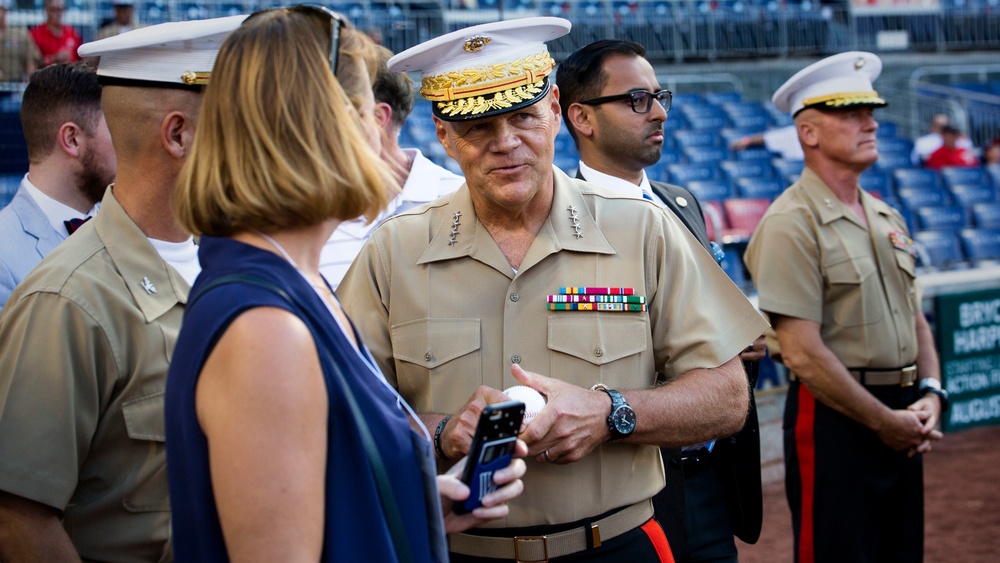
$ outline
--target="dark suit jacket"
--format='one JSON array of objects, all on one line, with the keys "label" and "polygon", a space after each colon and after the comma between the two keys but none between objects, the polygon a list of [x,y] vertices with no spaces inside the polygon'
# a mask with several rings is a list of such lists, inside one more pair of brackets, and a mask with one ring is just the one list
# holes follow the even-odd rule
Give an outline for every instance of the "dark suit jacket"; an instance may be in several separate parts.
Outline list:
[{"label": "dark suit jacket", "polygon": [[[727,506],[717,506],[716,510],[728,512],[733,534],[748,543],[755,543],[759,537],[762,521],[762,500],[759,427],[753,388],[756,383],[757,364],[746,363],[750,387],[750,407],[747,421],[743,429],[732,437],[718,440],[711,456],[717,470],[719,488],[725,486]],[[685,500],[699,494],[685,485],[680,450],[663,448],[662,452],[667,476],[667,484],[663,491],[654,498],[656,516],[663,526],[672,550],[679,561],[685,560],[685,538],[694,534],[712,534],[714,530],[687,530],[685,524]],[[686,189],[676,185],[650,181],[651,189],[682,222],[708,251],[712,251],[701,206],[697,199]],[[578,170],[576,178],[585,179]],[[703,536],[697,543],[704,544]]]}]

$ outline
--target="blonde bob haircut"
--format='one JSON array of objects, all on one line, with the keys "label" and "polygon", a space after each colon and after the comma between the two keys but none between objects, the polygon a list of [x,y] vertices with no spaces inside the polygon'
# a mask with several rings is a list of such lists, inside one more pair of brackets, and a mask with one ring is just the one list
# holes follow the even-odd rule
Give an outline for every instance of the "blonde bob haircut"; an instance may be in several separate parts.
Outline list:
[{"label": "blonde bob haircut", "polygon": [[[329,68],[330,34],[321,15],[277,9],[254,16],[228,36],[221,48],[203,101],[192,154],[181,173],[173,207],[181,224],[194,234],[222,237],[253,230],[268,232],[314,226],[330,219],[349,220],[364,214],[370,221],[386,204],[386,186],[394,185],[391,174],[367,141],[357,112]],[[358,30],[346,27],[340,31],[344,44]],[[353,64],[346,56],[337,66]]]}]

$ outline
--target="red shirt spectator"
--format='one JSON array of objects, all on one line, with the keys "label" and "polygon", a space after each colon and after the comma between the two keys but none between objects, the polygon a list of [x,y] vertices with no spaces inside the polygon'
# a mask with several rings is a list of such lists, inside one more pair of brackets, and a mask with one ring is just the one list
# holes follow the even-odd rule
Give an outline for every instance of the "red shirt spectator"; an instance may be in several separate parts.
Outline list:
[{"label": "red shirt spectator", "polygon": [[958,129],[950,126],[945,126],[941,133],[943,140],[943,145],[939,148],[930,154],[925,163],[925,167],[933,169],[939,169],[952,166],[959,167],[974,167],[979,165],[979,161],[972,151],[966,148],[957,146],[957,142],[961,135]]},{"label": "red shirt spectator", "polygon": [[81,45],[82,41],[78,33],[70,26],[62,25],[62,16],[65,9],[65,0],[45,0],[46,21],[30,30],[30,34],[42,55],[44,65],[63,62],[75,62],[81,60],[76,49]]}]

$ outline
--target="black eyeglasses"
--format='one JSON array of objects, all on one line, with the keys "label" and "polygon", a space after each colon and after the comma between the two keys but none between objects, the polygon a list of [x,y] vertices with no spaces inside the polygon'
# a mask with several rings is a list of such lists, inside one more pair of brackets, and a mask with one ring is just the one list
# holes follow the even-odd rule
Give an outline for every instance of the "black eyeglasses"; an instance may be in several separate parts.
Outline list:
[{"label": "black eyeglasses", "polygon": [[253,13],[244,20],[243,24],[255,17],[259,15],[277,10],[282,10],[286,12],[301,13],[320,17],[329,27],[328,31],[331,38],[330,47],[329,62],[332,73],[336,76],[338,65],[339,44],[341,29],[347,24],[342,15],[322,5],[310,4],[301,4],[283,8],[278,8],[262,10]]},{"label": "black eyeglasses", "polygon": [[629,100],[632,111],[638,114],[643,114],[647,113],[651,110],[654,99],[663,107],[665,111],[669,112],[672,101],[672,92],[665,90],[660,90],[656,92],[652,92],[641,90],[637,90],[622,94],[600,97],[590,99],[578,102],[587,105],[598,105],[620,100]]}]

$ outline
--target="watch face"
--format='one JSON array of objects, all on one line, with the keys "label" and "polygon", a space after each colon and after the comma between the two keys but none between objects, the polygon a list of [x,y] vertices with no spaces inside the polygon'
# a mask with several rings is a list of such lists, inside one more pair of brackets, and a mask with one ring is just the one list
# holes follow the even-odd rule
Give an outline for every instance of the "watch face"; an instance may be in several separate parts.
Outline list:
[{"label": "watch face", "polygon": [[622,436],[628,436],[634,431],[636,424],[636,416],[634,410],[629,406],[622,406],[615,410],[612,416],[614,427]]}]

